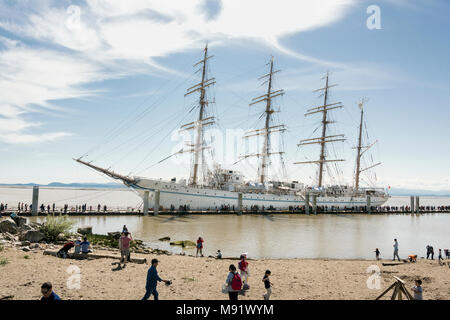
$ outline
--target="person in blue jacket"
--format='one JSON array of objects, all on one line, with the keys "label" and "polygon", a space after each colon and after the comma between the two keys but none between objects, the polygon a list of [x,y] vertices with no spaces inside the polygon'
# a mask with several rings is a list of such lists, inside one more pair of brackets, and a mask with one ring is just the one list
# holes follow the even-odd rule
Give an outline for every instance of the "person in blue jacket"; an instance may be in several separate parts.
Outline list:
[{"label": "person in blue jacket", "polygon": [[151,267],[149,269],[147,274],[146,287],[146,292],[142,300],[148,300],[152,293],[154,297],[154,300],[158,300],[158,293],[156,289],[157,287],[157,282],[160,281],[158,282],[170,283],[170,281],[161,279],[158,275],[158,273],[156,267],[158,266],[158,262],[160,262],[156,259],[152,259],[151,263]]},{"label": "person in blue jacket", "polygon": [[40,300],[43,302],[56,301],[61,300],[59,296],[52,290],[52,284],[49,282],[45,282],[47,283],[42,284],[41,289],[42,296]]}]

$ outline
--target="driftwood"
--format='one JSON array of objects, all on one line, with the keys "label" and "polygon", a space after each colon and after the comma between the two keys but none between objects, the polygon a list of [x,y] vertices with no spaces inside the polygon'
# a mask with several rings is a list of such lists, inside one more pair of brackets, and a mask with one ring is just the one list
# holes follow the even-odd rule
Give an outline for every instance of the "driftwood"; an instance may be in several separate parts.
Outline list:
[{"label": "driftwood", "polygon": [[[78,259],[80,260],[85,259],[101,259],[105,258],[118,259],[122,258],[119,256],[112,255],[98,254],[91,253],[85,254],[82,253],[78,254],[73,254],[69,253],[67,258]],[[148,261],[144,258],[131,258],[131,262],[134,263],[143,264],[147,262]],[[45,255],[57,256],[58,251],[54,251],[46,250],[42,253]]]},{"label": "driftwood", "polygon": [[403,262],[399,263],[382,263],[383,266],[391,266],[402,265],[406,262]]}]

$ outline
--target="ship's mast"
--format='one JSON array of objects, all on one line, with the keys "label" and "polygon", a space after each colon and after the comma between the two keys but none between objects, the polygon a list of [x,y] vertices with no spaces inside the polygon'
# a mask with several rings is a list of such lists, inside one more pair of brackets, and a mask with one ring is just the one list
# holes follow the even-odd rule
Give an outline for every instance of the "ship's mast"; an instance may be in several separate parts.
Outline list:
[{"label": "ship's mast", "polygon": [[252,99],[250,106],[263,102],[265,102],[266,107],[262,117],[265,112],[265,124],[264,128],[255,130],[248,132],[244,138],[248,138],[254,136],[263,135],[264,139],[263,146],[261,153],[251,154],[243,156],[242,158],[246,158],[251,156],[255,156],[261,158],[259,170],[259,182],[263,184],[265,183],[268,173],[268,169],[270,162],[270,155],[285,153],[283,152],[271,152],[270,135],[275,132],[281,132],[286,130],[284,125],[271,126],[271,118],[273,113],[276,112],[273,108],[272,103],[274,98],[284,94],[284,89],[273,91],[273,75],[281,70],[274,71],[274,58],[271,56],[269,71],[269,73],[259,78],[258,80],[267,79],[268,86],[267,93]]},{"label": "ship's mast", "polygon": [[204,165],[204,156],[203,152],[205,148],[203,139],[204,137],[204,126],[214,123],[214,117],[205,117],[206,106],[213,101],[206,101],[206,88],[216,83],[214,78],[206,79],[207,63],[208,60],[214,56],[208,56],[208,47],[206,44],[204,51],[203,59],[194,65],[194,67],[201,65],[201,69],[202,74],[201,78],[201,82],[189,88],[185,96],[189,95],[195,92],[200,92],[199,103],[199,111],[198,120],[181,126],[181,130],[185,130],[196,129],[196,140],[194,145],[189,145],[191,148],[183,152],[194,152],[194,162],[189,184],[194,185],[198,185],[198,169],[201,157],[202,165]]},{"label": "ship's mast", "polygon": [[[358,146],[356,147],[357,151],[356,165],[355,180],[355,191],[357,192],[359,188],[360,177],[360,173],[367,170],[372,168],[381,164],[381,162],[372,165],[364,169],[361,169],[361,158],[363,154],[377,142],[377,141],[368,146],[363,146],[362,143],[363,120],[364,118],[364,103],[368,100],[362,99],[361,100],[358,104],[358,105],[360,109],[360,120],[359,131]],[[362,151],[363,147],[366,150]]]},{"label": "ship's mast", "polygon": [[361,155],[362,143],[362,136],[363,116],[364,111],[363,108],[364,100],[362,100],[359,104],[360,109],[361,113],[360,119],[359,134],[357,150],[356,166],[355,183],[355,190],[358,190],[359,186],[360,166]]},{"label": "ship's mast", "polygon": [[336,86],[338,84],[329,85],[329,74],[327,71],[325,78],[325,87],[313,91],[316,92],[324,90],[324,100],[323,105],[318,107],[307,110],[305,116],[313,114],[323,112],[322,121],[322,133],[321,137],[313,138],[311,139],[301,140],[298,146],[308,145],[313,144],[321,144],[319,160],[315,161],[296,162],[293,164],[304,164],[319,163],[318,187],[322,187],[323,182],[323,178],[324,164],[330,162],[345,161],[342,159],[338,159],[332,160],[326,159],[325,144],[330,142],[345,141],[344,135],[342,134],[327,136],[327,125],[333,122],[328,120],[328,111],[338,108],[342,108],[341,102],[334,103],[328,104],[328,98],[329,88]]}]

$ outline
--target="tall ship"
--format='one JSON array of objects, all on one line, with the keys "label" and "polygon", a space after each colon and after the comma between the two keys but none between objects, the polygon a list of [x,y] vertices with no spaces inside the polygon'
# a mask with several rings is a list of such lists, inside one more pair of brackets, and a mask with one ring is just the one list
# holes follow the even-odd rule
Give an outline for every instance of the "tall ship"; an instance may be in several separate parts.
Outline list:
[{"label": "tall ship", "polygon": [[250,106],[261,107],[260,119],[264,120],[264,127],[245,133],[244,139],[258,138],[262,140],[257,152],[242,155],[237,163],[251,157],[258,159],[257,179],[250,180],[237,170],[222,168],[218,163],[209,168],[205,156],[205,150],[211,149],[211,145],[206,142],[205,133],[209,126],[215,123],[216,119],[208,107],[214,102],[209,99],[209,89],[216,83],[215,78],[208,78],[207,71],[208,62],[213,56],[208,56],[208,45],[203,51],[203,59],[194,65],[201,74],[200,82],[187,89],[186,96],[198,94],[198,102],[195,107],[196,120],[182,125],[179,131],[193,131],[193,142],[187,144],[179,151],[163,160],[177,154],[191,153],[191,166],[189,179],[175,180],[152,179],[138,176],[123,175],[79,158],[76,161],[121,182],[138,193],[148,204],[159,203],[159,210],[186,208],[190,210],[235,210],[239,208],[245,210],[291,210],[305,205],[305,199],[314,198],[314,205],[326,208],[349,208],[367,205],[367,196],[370,196],[370,206],[379,206],[387,201],[388,195],[381,189],[359,188],[359,173],[370,168],[360,169],[360,160],[367,148],[362,145],[363,108],[361,103],[361,117],[360,132],[357,150],[357,165],[355,186],[323,186],[322,180],[324,164],[335,160],[326,159],[325,144],[341,139],[341,136],[327,136],[326,129],[328,124],[327,113],[331,110],[342,106],[328,103],[327,98],[329,88],[327,75],[324,90],[325,100],[323,105],[309,111],[309,113],[323,113],[323,128],[321,137],[301,141],[299,145],[312,144],[321,144],[320,160],[314,162],[319,165],[319,182],[317,186],[310,187],[296,181],[277,181],[270,178],[269,171],[274,156],[279,156],[282,162],[283,150],[277,150],[273,147],[272,138],[275,133],[282,134],[286,129],[286,125],[274,123],[273,113],[280,112],[274,106],[274,101],[284,94],[284,89],[274,89],[274,75],[280,71],[275,69],[273,56],[268,64],[268,73],[259,78],[267,87],[265,93],[251,100]]}]

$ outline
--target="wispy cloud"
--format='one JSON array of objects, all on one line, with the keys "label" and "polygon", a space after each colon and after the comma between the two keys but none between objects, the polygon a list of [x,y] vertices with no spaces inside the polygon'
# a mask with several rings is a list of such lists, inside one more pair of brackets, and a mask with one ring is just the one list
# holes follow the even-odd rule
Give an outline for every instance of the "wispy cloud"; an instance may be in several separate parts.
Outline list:
[{"label": "wispy cloud", "polygon": [[89,83],[145,72],[180,74],[178,72],[158,63],[158,58],[199,47],[208,39],[214,45],[225,45],[231,41],[246,39],[276,47],[279,51],[313,63],[326,65],[331,63],[293,52],[279,44],[279,39],[286,35],[326,26],[341,19],[356,0],[279,1],[259,0],[236,1],[232,0],[136,0],[132,1],[114,0],[87,0],[78,6],[67,6],[66,2],[52,0],[5,2],[0,4],[0,27],[15,37],[1,37],[0,66],[0,85],[2,92],[0,99],[0,115],[5,133],[0,140],[7,143],[18,143],[33,141],[52,140],[68,136],[65,132],[35,134],[30,132],[38,127],[27,123],[25,115],[43,111],[63,112],[55,101],[66,99],[87,97],[97,93],[85,88]]}]

